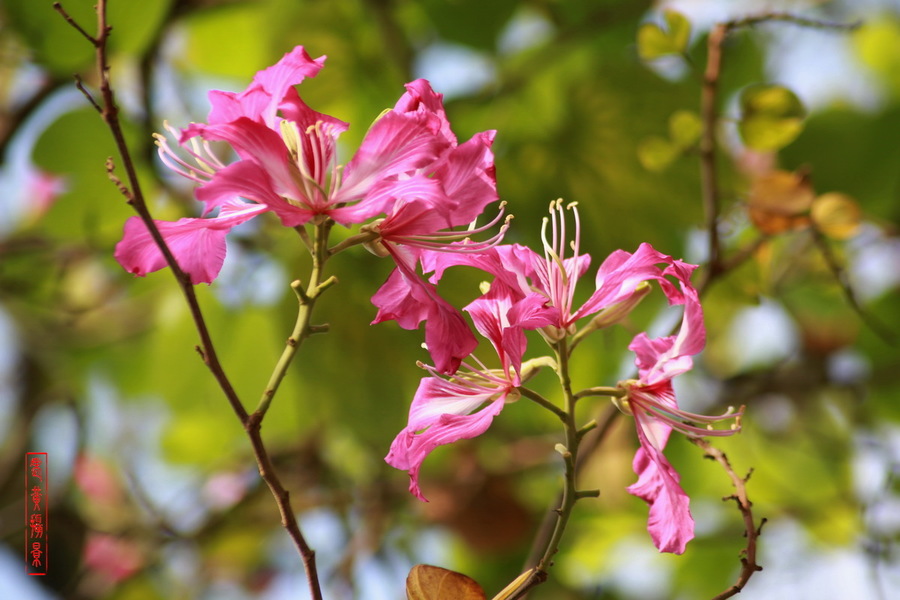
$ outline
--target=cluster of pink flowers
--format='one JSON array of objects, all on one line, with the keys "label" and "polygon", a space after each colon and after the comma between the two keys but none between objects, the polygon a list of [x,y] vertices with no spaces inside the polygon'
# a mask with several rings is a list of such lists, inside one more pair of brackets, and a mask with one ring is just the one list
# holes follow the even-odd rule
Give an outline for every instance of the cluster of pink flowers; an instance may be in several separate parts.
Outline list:
[{"label": "cluster of pink flowers", "polygon": [[[347,165],[338,165],[337,140],[348,124],[312,110],[302,101],[294,86],[322,69],[324,57],[314,60],[299,46],[272,67],[259,72],[243,93],[212,91],[209,121],[182,129],[176,150],[160,135],[160,155],[167,165],[198,184],[194,197],[204,205],[204,217],[155,222],[177,260],[194,283],[209,283],[217,276],[225,256],[225,236],[233,227],[265,212],[273,212],[286,228],[330,220],[345,226],[360,225],[370,251],[393,259],[396,267],[371,300],[378,310],[374,322],[393,320],[408,330],[424,325],[426,346],[433,360],[412,401],[408,423],[392,443],[386,462],[409,473],[411,493],[424,500],[418,476],[424,460],[436,447],[482,434],[507,403],[517,400],[525,377],[526,330],[538,330],[551,344],[577,332],[578,323],[587,318],[594,329],[618,322],[648,292],[647,282],[656,281],[671,304],[685,307],[681,328],[676,335],[652,339],[642,332],[629,347],[636,355],[637,378],[619,384],[625,395],[618,404],[634,416],[640,446],[633,463],[639,480],[628,490],[650,504],[649,531],[659,550],[680,553],[694,532],[687,498],[662,451],[673,428],[689,435],[731,434],[733,430],[709,431],[688,423],[710,423],[724,418],[687,414],[678,408],[670,381],[690,368],[705,342],[701,304],[689,279],[694,267],[643,244],[633,253],[617,250],[597,268],[594,292],[579,308],[573,304],[576,283],[589,269],[590,257],[579,250],[580,223],[575,208],[572,242],[567,234],[567,209],[555,201],[545,222],[543,253],[515,244],[501,244],[506,223],[488,241],[472,242],[469,235],[489,229],[501,220],[502,206],[487,226],[465,229],[498,199],[491,148],[495,132],[482,132],[459,145],[446,117],[441,98],[424,79],[410,83],[394,107],[376,120]],[[493,278],[486,291],[464,308],[477,332],[492,344],[499,366],[489,368],[472,354],[479,343],[463,314],[440,296],[436,288],[447,268],[462,265],[478,268]],[[141,276],[166,265],[144,224],[135,216],[128,220],[115,256],[126,270]],[[237,159],[227,164],[211,153],[209,142],[225,142],[233,149]]]}]

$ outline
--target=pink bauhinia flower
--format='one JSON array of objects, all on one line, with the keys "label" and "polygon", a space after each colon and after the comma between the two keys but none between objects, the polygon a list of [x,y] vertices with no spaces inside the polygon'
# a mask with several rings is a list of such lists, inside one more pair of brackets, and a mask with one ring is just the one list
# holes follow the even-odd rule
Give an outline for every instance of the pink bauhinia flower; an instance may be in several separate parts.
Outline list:
[{"label": "pink bauhinia flower", "polygon": [[[318,218],[330,218],[344,225],[360,223],[387,210],[399,198],[412,193],[410,179],[434,176],[456,140],[447,138],[445,115],[424,105],[414,107],[405,99],[374,122],[356,153],[344,167],[337,163],[337,139],[349,126],[336,118],[310,110],[293,87],[307,77],[314,77],[323,66],[325,57],[313,60],[300,45],[273,66],[257,73],[249,87],[241,93],[213,91],[209,96],[212,107],[206,124],[192,124],[181,132],[178,142],[189,158],[181,158],[162,136],[156,136],[163,162],[198,185],[194,196],[204,204],[204,218],[156,223],[167,242],[175,241],[173,253],[194,283],[210,282],[217,276],[225,250],[225,234],[241,221],[237,214],[250,218],[262,212],[273,211],[286,227],[296,227]],[[116,250],[116,258],[129,271],[141,276],[164,266],[143,223],[132,217]],[[211,152],[209,142],[226,142],[240,159],[227,165]],[[248,214],[233,208],[236,201],[247,203],[255,212]],[[432,190],[422,185],[416,192]],[[218,216],[208,216],[218,208]]]},{"label": "pink bauhinia flower", "polygon": [[[689,498],[679,484],[680,477],[663,453],[672,429],[692,437],[731,435],[739,431],[741,413],[730,410],[724,415],[709,416],[690,413],[678,407],[672,384],[673,377],[692,369],[692,356],[700,352],[706,344],[702,310],[696,289],[690,283],[690,275],[696,266],[673,260],[663,274],[674,276],[680,287],[664,286],[670,303],[685,305],[680,331],[674,335],[652,339],[644,332],[636,336],[628,348],[635,352],[639,378],[618,383],[627,395],[616,401],[621,409],[634,417],[640,446],[632,463],[639,480],[627,488],[630,493],[646,501],[650,506],[648,530],[655,545],[662,552],[683,553],[687,542],[694,537],[694,522],[689,510]],[[733,417],[737,420],[729,430],[714,430],[712,423]]]},{"label": "pink bauhinia flower", "polygon": [[518,386],[529,376],[530,369],[522,364],[526,343],[523,324],[528,324],[533,317],[526,308],[527,303],[511,304],[509,297],[486,295],[470,303],[465,309],[470,314],[477,330],[490,341],[500,361],[499,368],[489,369],[473,356],[450,378],[441,377],[434,368],[426,367],[431,375],[422,379],[411,406],[407,426],[396,437],[385,460],[396,468],[408,471],[410,478],[410,492],[420,499],[426,500],[419,487],[419,471],[425,458],[437,447],[463,439],[469,439],[484,433],[506,404],[517,400],[520,396]]},{"label": "pink bauhinia flower", "polygon": [[407,85],[407,92],[393,109],[408,112],[424,111],[438,115],[441,122],[441,134],[451,146],[432,168],[432,174],[417,173],[398,183],[394,193],[401,192],[386,210],[386,216],[362,227],[362,231],[375,236],[365,245],[375,254],[392,258],[398,266],[371,300],[379,310],[373,324],[393,319],[405,329],[415,329],[425,321],[426,345],[439,372],[450,374],[458,369],[461,361],[473,351],[478,343],[459,311],[440,297],[434,284],[424,281],[416,269],[423,250],[440,251],[480,252],[500,242],[508,226],[505,222],[497,234],[481,242],[469,242],[462,247],[451,243],[488,230],[500,221],[503,209],[492,221],[478,228],[471,226],[487,205],[498,200],[491,147],[495,131],[480,132],[459,146],[446,119],[440,94],[435,93],[426,81],[418,80]]},{"label": "pink bauhinia flower", "polygon": [[[570,205],[575,216],[573,241],[569,244],[564,211],[560,203],[554,202],[542,233],[544,252],[542,256],[521,245],[500,245],[476,254],[426,253],[422,258],[426,271],[433,271],[431,282],[438,282],[448,266],[466,264],[495,275],[489,294],[505,294],[512,306],[525,301],[533,318],[523,329],[540,329],[551,342],[611,324],[622,319],[649,290],[646,282],[657,281],[671,305],[684,305],[682,324],[678,335],[652,339],[644,333],[637,336],[629,347],[637,354],[638,378],[619,383],[626,395],[617,402],[627,412],[634,415],[640,444],[633,465],[639,479],[628,491],[650,503],[649,530],[656,546],[663,551],[681,553],[694,532],[688,497],[680,487],[678,475],[662,454],[672,428],[691,436],[730,435],[739,429],[739,422],[730,430],[712,430],[710,423],[741,415],[733,412],[711,417],[689,413],[678,408],[671,383],[672,377],[692,369],[692,356],[700,352],[706,343],[702,310],[696,289],[690,283],[691,274],[696,267],[661,253],[648,244],[641,244],[635,252],[615,251],[600,265],[595,277],[595,290],[579,308],[573,302],[577,282],[588,270],[590,257],[579,252],[579,224],[577,211]],[[577,322],[593,315],[589,324],[578,331]],[[697,427],[697,422],[710,428]]]}]

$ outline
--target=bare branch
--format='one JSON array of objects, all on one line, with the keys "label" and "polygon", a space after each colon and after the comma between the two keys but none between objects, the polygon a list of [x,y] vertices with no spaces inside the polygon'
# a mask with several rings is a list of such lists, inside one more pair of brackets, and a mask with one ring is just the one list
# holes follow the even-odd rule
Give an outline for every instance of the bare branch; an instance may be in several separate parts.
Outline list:
[{"label": "bare branch", "polygon": [[[60,2],[54,2],[52,6],[66,21],[71,26],[77,31],[97,49],[101,44],[106,42],[101,40],[101,37],[95,37],[91,35],[84,29],[65,11]],[[97,9],[99,15],[99,5]]]},{"label": "bare branch", "polygon": [[757,572],[764,568],[757,564],[757,541],[766,520],[762,519],[757,526],[752,510],[752,504],[746,492],[746,484],[752,473],[752,469],[743,479],[736,474],[724,452],[714,447],[707,440],[696,438],[689,440],[703,450],[706,457],[715,461],[721,465],[731,480],[735,490],[735,494],[723,497],[723,501],[734,500],[743,518],[747,543],[745,547],[740,553],[741,571],[735,583],[711,600],[724,600],[740,593],[750,579]]},{"label": "bare branch", "polygon": [[881,339],[890,346],[897,346],[897,335],[885,324],[862,307],[857,298],[855,293],[848,280],[846,272],[834,254],[826,238],[814,223],[811,228],[814,243],[820,251],[828,267],[839,286],[847,302],[863,323]]},{"label": "bare branch", "polygon": [[112,181],[134,209],[148,230],[172,272],[188,305],[201,342],[197,347],[197,351],[218,383],[250,439],[260,475],[272,492],[281,514],[282,523],[300,553],[306,570],[312,599],[323,600],[315,562],[315,553],[308,545],[300,529],[287,492],[275,472],[260,434],[261,414],[252,416],[248,414],[220,363],[189,274],[182,270],[154,221],[145,201],[133,158],[125,140],[111,83],[107,55],[107,42],[111,29],[106,22],[106,0],[97,0],[97,37],[90,36],[56,3],[55,8],[70,24],[90,41],[96,49],[96,68],[100,78],[101,103],[97,103],[84,89],[79,80],[78,86],[98,110],[111,133],[126,173],[127,185],[112,173],[112,161],[107,161],[107,171]]}]

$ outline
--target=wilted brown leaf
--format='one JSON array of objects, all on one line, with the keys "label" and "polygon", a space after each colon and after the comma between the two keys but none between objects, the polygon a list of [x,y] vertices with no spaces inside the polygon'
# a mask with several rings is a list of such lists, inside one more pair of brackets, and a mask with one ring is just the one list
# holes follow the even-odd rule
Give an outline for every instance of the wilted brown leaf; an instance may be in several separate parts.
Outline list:
[{"label": "wilted brown leaf", "polygon": [[809,212],[815,197],[815,193],[807,177],[799,173],[784,171],[773,171],[755,179],[751,186],[748,199],[748,210],[751,221],[762,232],[768,234],[776,234],[805,227],[809,224]]},{"label": "wilted brown leaf", "polygon": [[413,567],[407,578],[406,590],[408,600],[486,600],[486,595],[480,585],[468,576],[440,567],[420,564]]}]

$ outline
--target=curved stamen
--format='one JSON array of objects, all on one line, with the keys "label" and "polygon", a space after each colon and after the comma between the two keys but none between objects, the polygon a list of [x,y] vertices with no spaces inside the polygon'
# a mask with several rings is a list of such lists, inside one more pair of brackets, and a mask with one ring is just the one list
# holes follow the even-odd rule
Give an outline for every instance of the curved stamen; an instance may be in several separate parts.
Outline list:
[{"label": "curved stamen", "polygon": [[[180,144],[180,150],[194,160],[191,162],[181,157],[170,145],[167,137],[159,133],[154,133],[153,137],[158,148],[158,154],[162,162],[169,168],[180,175],[194,182],[202,185],[209,182],[214,174],[227,166],[217,158],[208,142],[197,137],[191,138],[188,145]],[[165,121],[164,128],[176,140],[179,136],[178,132]]]},{"label": "curved stamen", "polygon": [[[469,236],[489,230],[499,222],[505,210],[505,201],[499,207],[498,214],[488,223],[480,227],[467,229],[463,231],[451,230],[441,231],[425,234],[394,235],[389,233],[386,242],[393,243],[430,250],[460,253],[472,253],[481,252],[501,243],[508,229],[514,215],[507,215],[498,232],[488,239],[475,242]],[[373,223],[374,227],[366,226],[376,230],[383,220],[377,223]]]},{"label": "curved stamen", "polygon": [[[661,402],[659,397],[653,393],[634,387],[632,382],[625,382],[619,386],[627,390],[627,397],[617,403],[624,412],[634,413],[639,411],[664,423],[688,437],[728,436],[740,431],[743,412],[743,407],[739,410],[735,411],[734,407],[729,407],[727,411],[720,415],[703,415],[682,410],[673,404]],[[714,429],[712,424],[730,419],[736,420],[728,429]],[[702,427],[695,424],[706,425]]]},{"label": "curved stamen", "polygon": [[[575,284],[579,276],[580,220],[575,201],[563,207],[562,200],[558,199],[550,203],[550,217],[543,218],[541,234],[544,251],[544,262],[536,265],[536,272],[544,287],[542,291],[550,300],[552,305],[557,308],[560,314],[560,324],[565,328],[572,319],[572,309],[574,302]],[[567,230],[564,210],[571,210],[574,214],[574,240],[566,244]],[[567,246],[573,253],[571,257],[567,257]]]}]

